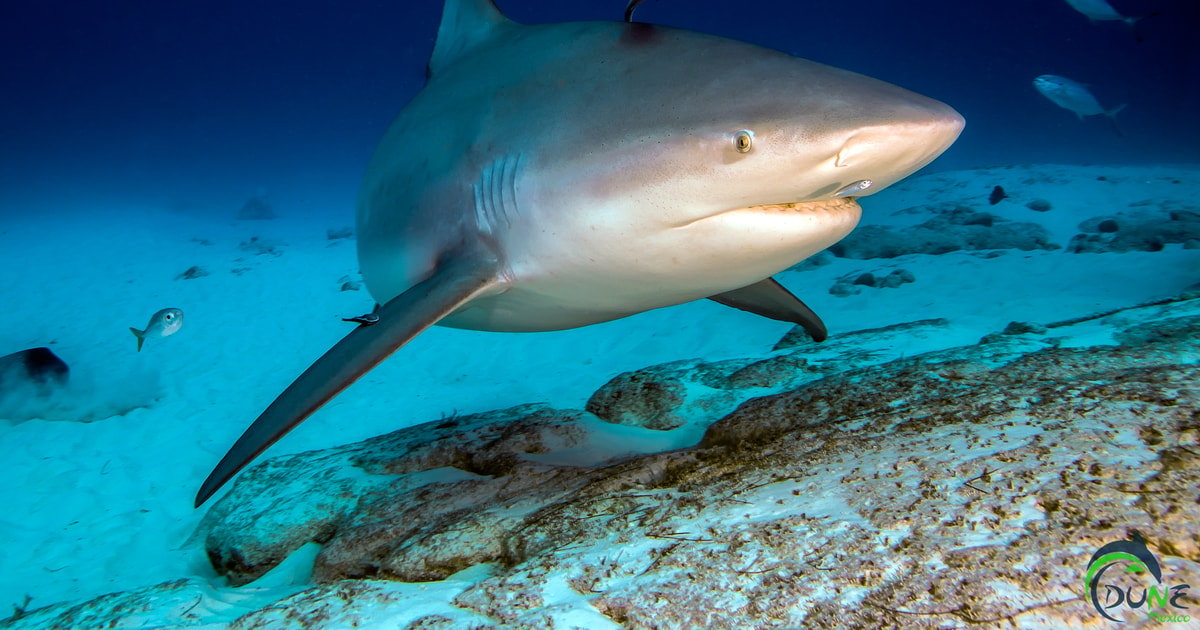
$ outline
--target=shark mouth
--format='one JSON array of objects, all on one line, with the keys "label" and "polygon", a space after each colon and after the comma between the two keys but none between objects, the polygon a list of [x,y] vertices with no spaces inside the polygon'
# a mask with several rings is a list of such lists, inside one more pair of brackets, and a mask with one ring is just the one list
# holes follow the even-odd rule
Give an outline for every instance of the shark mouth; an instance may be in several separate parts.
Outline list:
[{"label": "shark mouth", "polygon": [[727,221],[772,215],[808,221],[814,220],[841,224],[848,222],[853,226],[861,215],[862,210],[854,197],[841,197],[837,198],[739,207],[722,211],[674,226],[674,229],[688,228],[695,225]]},{"label": "shark mouth", "polygon": [[744,208],[737,211],[777,212],[792,213],[843,213],[849,211],[860,212],[861,208],[854,197],[840,197],[831,199],[763,205]]}]

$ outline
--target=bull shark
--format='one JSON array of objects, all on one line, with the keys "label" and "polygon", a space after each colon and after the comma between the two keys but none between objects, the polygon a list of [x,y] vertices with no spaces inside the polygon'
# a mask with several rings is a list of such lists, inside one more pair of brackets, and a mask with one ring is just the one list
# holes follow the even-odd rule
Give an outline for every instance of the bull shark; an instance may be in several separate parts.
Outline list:
[{"label": "bull shark", "polygon": [[846,237],[861,217],[856,198],[874,193],[922,168],[951,145],[964,127],[964,119],[948,105],[881,81],[757,46],[711,35],[639,23],[592,22],[525,25],[508,20],[490,0],[446,0],[424,87],[398,114],[367,165],[357,211],[357,253],[364,282],[379,307],[284,390],[235,443],[198,491],[198,507],[256,456],[368,371],[431,325],[504,332],[551,331],[588,325],[705,298],[759,315],[800,324],[818,341],[826,336],[825,326],[811,310],[770,277]]}]

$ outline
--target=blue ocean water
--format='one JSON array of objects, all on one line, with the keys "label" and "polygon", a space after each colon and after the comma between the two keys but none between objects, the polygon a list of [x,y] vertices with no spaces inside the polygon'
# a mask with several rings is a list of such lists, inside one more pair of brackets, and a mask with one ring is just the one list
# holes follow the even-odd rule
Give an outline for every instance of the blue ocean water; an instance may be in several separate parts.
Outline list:
[{"label": "blue ocean water", "polygon": [[[50,2],[3,4],[0,13],[0,213],[112,201],[181,208],[239,204],[251,195],[263,194],[294,213],[323,213],[350,220],[362,170],[384,127],[421,86],[442,3],[237,2],[165,3],[148,1]],[[1146,16],[1134,31],[1121,22],[1091,22],[1062,0],[1016,0],[982,3],[930,0],[900,3],[889,0],[759,0],[737,3],[689,0],[645,0],[635,13],[638,20],[722,34],[884,79],[949,103],[967,117],[967,130],[955,146],[929,168],[937,170],[1038,162],[1130,164],[1200,162],[1200,5],[1192,0],[1115,0],[1111,3],[1126,16]],[[1045,73],[1064,75],[1087,84],[1105,107],[1128,104],[1118,117],[1124,136],[1116,136],[1100,116],[1082,122],[1033,91],[1031,79]],[[522,22],[621,19],[625,0],[501,0],[498,4],[507,15]],[[638,115],[638,103],[630,102],[629,116]]]}]

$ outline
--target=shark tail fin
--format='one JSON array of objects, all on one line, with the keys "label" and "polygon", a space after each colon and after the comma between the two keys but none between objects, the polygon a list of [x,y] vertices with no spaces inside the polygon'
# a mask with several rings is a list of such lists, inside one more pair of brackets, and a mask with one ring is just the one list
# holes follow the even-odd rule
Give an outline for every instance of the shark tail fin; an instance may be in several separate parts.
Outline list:
[{"label": "shark tail fin", "polygon": [[1128,105],[1123,104],[1104,112],[1105,117],[1109,120],[1110,125],[1115,133],[1119,136],[1123,136],[1123,133],[1117,124],[1116,119],[1116,114],[1123,110]]},{"label": "shark tail fin", "polygon": [[137,341],[137,350],[139,353],[141,349],[144,342],[144,331],[142,331],[132,327],[128,328],[132,334],[136,337]]}]

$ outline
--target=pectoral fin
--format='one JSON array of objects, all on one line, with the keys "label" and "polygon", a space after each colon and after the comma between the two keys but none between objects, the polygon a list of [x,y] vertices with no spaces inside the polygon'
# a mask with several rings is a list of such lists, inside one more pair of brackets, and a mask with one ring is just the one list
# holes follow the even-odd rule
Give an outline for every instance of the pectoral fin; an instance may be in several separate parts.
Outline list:
[{"label": "pectoral fin", "polygon": [[827,336],[827,329],[819,317],[811,309],[771,277],[752,285],[710,297],[713,301],[735,308],[775,320],[794,323],[803,327],[816,342],[823,341]]},{"label": "pectoral fin", "polygon": [[197,495],[195,505],[201,505],[254,458],[348,386],[424,330],[497,283],[496,266],[474,257],[462,257],[440,264],[435,274],[386,303],[377,311],[378,321],[370,325],[361,325],[336,344],[301,375],[264,411],[236,442],[204,482]]}]

